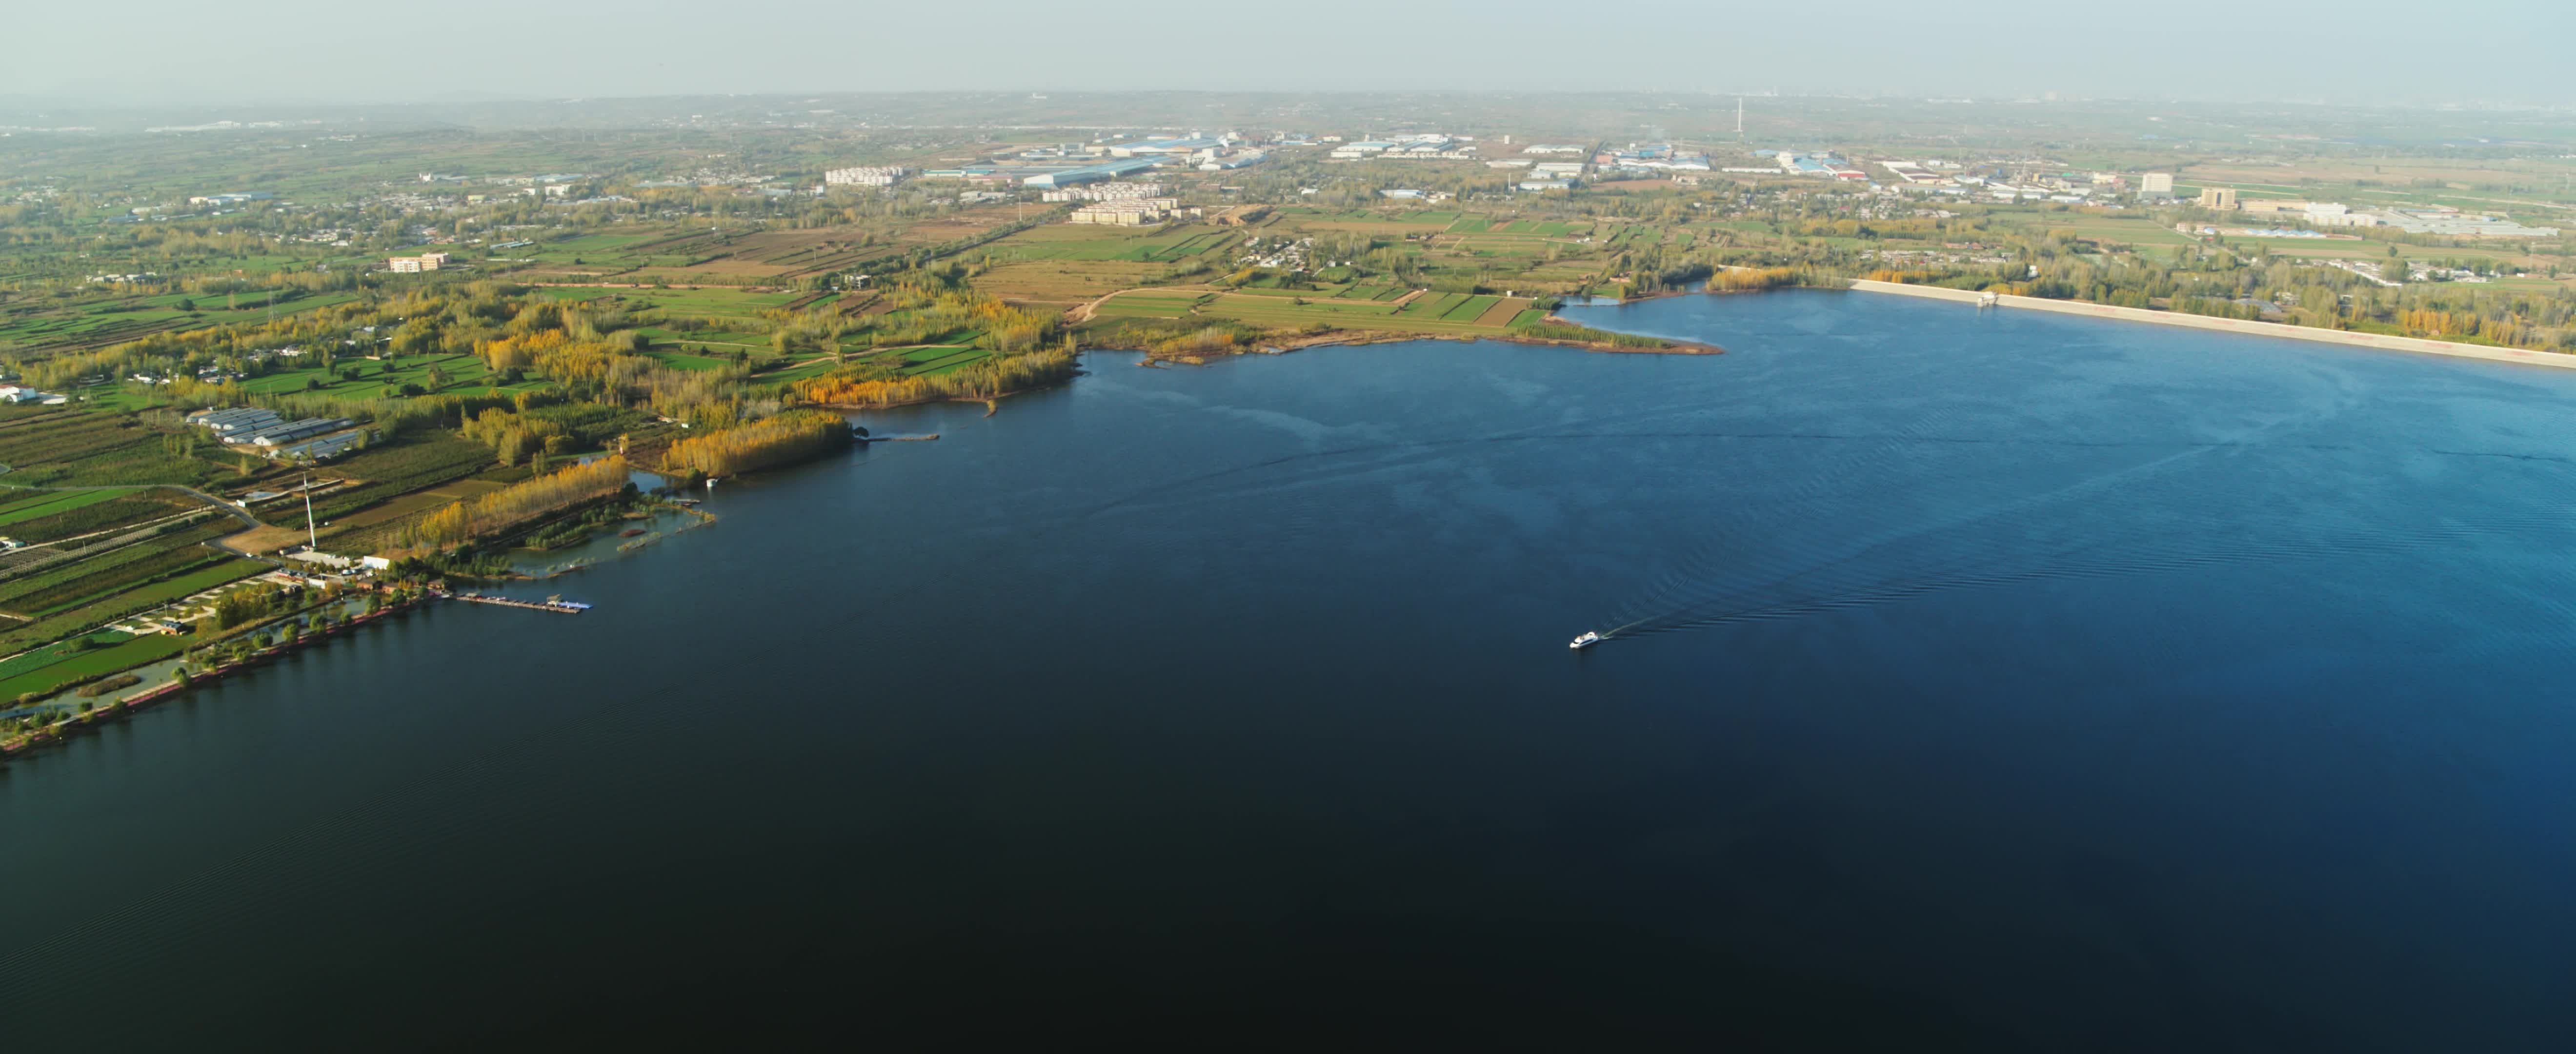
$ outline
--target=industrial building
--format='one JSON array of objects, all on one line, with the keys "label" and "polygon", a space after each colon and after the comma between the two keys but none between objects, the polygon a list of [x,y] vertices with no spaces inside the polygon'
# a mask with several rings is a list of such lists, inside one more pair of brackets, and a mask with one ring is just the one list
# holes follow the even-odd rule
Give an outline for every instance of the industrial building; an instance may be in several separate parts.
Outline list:
[{"label": "industrial building", "polygon": [[277,446],[267,452],[269,459],[285,461],[326,461],[359,446],[366,438],[365,431],[349,431],[289,445]]},{"label": "industrial building", "polygon": [[2451,236],[2535,238],[2556,237],[2560,232],[2559,228],[2525,226],[2505,218],[2488,215],[2465,213],[2449,208],[2426,208],[2422,209],[2374,209],[2368,214],[2380,223],[2411,233]]},{"label": "industrial building", "polygon": [[1048,191],[1042,194],[1042,200],[1051,203],[1081,201],[1103,201],[1163,197],[1167,190],[1163,184],[1143,182],[1113,181],[1084,186]]},{"label": "industrial building", "polygon": [[1623,150],[1604,151],[1595,158],[1595,163],[1601,167],[1638,170],[1652,172],[1683,171],[1704,172],[1713,170],[1713,166],[1706,154],[1683,151],[1669,143],[1633,144]]},{"label": "industrial building", "polygon": [[355,423],[351,420],[331,418],[310,418],[278,425],[255,432],[238,441],[261,447],[278,447],[298,440],[349,427]]},{"label": "industrial building", "polygon": [[1197,216],[1201,211],[1197,209],[1181,209],[1175,198],[1134,198],[1096,202],[1076,210],[1067,218],[1070,223],[1127,226],[1141,226],[1159,223],[1178,215]]},{"label": "industrial building", "polygon": [[1479,159],[1465,139],[1444,135],[1427,133],[1390,140],[1371,140],[1342,144],[1328,156],[1334,160],[1386,159],[1417,160],[1475,160]]},{"label": "industrial building", "polygon": [[1021,178],[1022,186],[1045,189],[1063,188],[1092,183],[1109,182],[1152,169],[1158,162],[1150,158],[1128,158],[1072,168],[1041,171],[1035,171]]},{"label": "industrial building", "polygon": [[2542,238],[2558,236],[2559,228],[2528,227],[2502,217],[2470,213],[2447,207],[2356,209],[2344,203],[2278,199],[2240,199],[2235,188],[2203,188],[2197,201],[2201,207],[2219,211],[2241,211],[2251,216],[2302,221],[2313,227],[2392,227],[2409,233],[2464,237],[2499,237]]},{"label": "industrial building", "polygon": [[1220,150],[1230,145],[1227,140],[1218,138],[1190,137],[1186,138],[1145,140],[1129,143],[1112,144],[1105,149],[1114,158],[1152,157],[1191,154],[1206,150]]},{"label": "industrial building", "polygon": [[392,257],[388,259],[388,266],[391,271],[398,273],[416,273],[439,270],[449,262],[450,258],[449,254],[441,252],[433,252],[411,257]]},{"label": "industrial building", "polygon": [[312,418],[289,422],[283,420],[275,411],[261,408],[208,409],[189,415],[187,424],[208,428],[220,442],[231,445],[275,447],[351,426],[353,422],[346,419]]},{"label": "industrial building", "polygon": [[209,408],[189,415],[185,418],[186,424],[208,428],[221,442],[234,442],[237,437],[244,438],[256,431],[283,423],[282,419],[274,411],[262,408],[245,408],[221,409]]}]

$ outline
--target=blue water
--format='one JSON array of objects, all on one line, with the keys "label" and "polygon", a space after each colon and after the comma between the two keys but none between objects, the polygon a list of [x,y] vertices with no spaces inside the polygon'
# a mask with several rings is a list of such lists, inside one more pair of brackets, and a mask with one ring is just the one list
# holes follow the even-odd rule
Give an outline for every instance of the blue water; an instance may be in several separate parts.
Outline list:
[{"label": "blue water", "polygon": [[[1448,342],[1324,349],[1168,370],[1101,353],[1071,386],[981,406],[869,415],[874,431],[942,435],[726,485],[708,498],[721,521],[535,589],[599,605],[578,618],[451,605],[212,690],[0,772],[0,1032],[9,1050],[428,1049],[704,1044],[739,1050],[814,1038],[899,1049],[1094,1045],[2053,1050],[2561,1050],[2576,1036],[2571,657],[2575,375],[1855,294],[1804,292],[1570,309],[1582,322],[1719,343],[1724,357],[1663,357]],[[1591,628],[1612,640],[1578,656],[1564,642]]]}]

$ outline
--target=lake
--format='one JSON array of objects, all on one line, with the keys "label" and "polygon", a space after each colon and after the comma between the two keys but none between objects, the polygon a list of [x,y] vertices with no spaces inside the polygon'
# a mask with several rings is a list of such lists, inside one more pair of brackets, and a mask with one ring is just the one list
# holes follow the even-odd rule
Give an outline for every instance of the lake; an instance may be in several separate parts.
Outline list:
[{"label": "lake", "polygon": [[14,1051],[546,1047],[668,1044],[1064,1047],[1111,1039],[1232,1048],[1434,1044],[1445,1047],[2264,1050],[2562,1050],[2576,1030],[2576,837],[2576,656],[2570,650],[2576,374],[1857,294],[1792,292],[1567,310],[1581,322],[1721,344],[1716,358],[1439,342],[1317,349],[1168,370],[1102,352],[1074,384],[1001,402],[864,415],[876,432],[941,435],[720,485],[705,506],[721,520],[538,587],[598,605],[580,618],[447,604],[216,687],[0,771],[0,1032]]}]

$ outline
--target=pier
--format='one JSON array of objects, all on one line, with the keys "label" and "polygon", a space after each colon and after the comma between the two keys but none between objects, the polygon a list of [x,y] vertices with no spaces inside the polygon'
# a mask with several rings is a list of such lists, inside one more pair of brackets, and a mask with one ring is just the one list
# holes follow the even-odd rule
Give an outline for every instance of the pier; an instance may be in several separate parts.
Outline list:
[{"label": "pier", "polygon": [[447,599],[466,602],[566,614],[579,614],[589,609],[592,605],[553,598],[543,601],[531,601],[472,593],[445,593]]}]

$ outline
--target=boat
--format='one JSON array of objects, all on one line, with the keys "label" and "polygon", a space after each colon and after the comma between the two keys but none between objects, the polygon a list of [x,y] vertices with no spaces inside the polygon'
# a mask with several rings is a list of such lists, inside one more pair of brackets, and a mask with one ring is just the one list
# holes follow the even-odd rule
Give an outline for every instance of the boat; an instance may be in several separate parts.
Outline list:
[{"label": "boat", "polygon": [[1582,650],[1599,643],[1604,639],[1601,634],[1596,631],[1589,631],[1573,639],[1569,646],[1572,650]]}]

